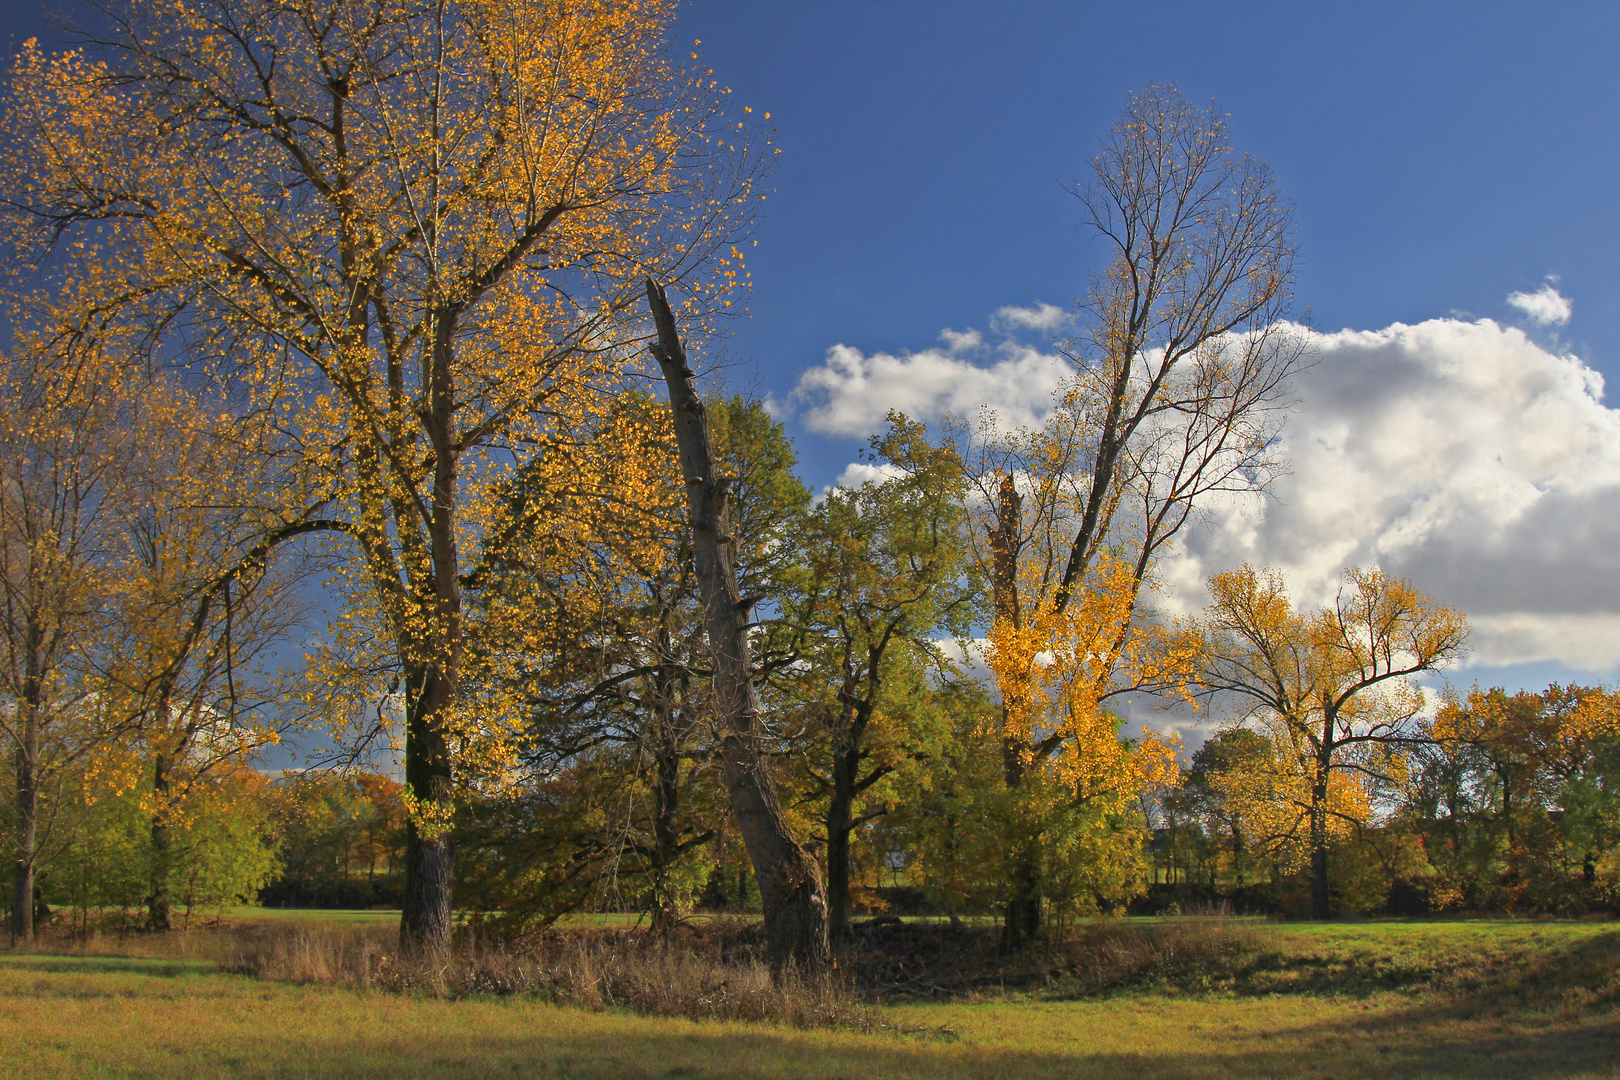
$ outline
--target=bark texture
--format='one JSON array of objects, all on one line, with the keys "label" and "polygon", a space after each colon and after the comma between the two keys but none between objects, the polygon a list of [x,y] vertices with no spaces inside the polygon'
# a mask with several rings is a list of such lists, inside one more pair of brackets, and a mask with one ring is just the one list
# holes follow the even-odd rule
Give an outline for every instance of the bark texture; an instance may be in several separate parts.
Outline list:
[{"label": "bark texture", "polygon": [[[436,822],[414,813],[407,816],[404,877],[400,938],[403,948],[435,950],[449,947],[452,926],[452,885],[454,870],[454,847],[448,821]],[[408,705],[405,765],[406,790],[419,802],[435,809],[450,806],[452,778],[450,747],[438,718],[448,705],[449,693],[443,679],[430,672],[417,672],[417,688]]]},{"label": "bark texture", "polygon": [[694,548],[694,564],[705,613],[705,627],[714,658],[713,686],[722,729],[721,755],[730,804],[760,885],[768,961],[777,969],[819,970],[829,963],[828,910],[816,861],[796,841],[764,765],[758,707],[746,634],[747,612],[737,589],[734,540],[730,532],[729,479],[718,475],[703,404],[694,387],[693,379],[664,290],[649,278],[645,286],[657,329],[657,340],[650,350],[659,363],[669,391],[681,470],[686,487]]}]

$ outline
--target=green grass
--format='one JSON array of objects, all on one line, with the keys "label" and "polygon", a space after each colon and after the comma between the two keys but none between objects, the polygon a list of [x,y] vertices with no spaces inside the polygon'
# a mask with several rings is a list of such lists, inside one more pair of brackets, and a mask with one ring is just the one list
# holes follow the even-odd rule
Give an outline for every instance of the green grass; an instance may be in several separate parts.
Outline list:
[{"label": "green grass", "polygon": [[[1069,976],[976,1003],[889,1005],[882,1014],[913,1035],[791,1030],[753,1024],[702,1022],[560,1008],[521,997],[479,997],[458,1001],[269,983],[220,973],[204,959],[0,953],[0,1074],[25,1078],[325,1078],[620,1077],[909,1078],[1200,1078],[1295,1077],[1595,1078],[1620,1076],[1620,934],[1613,923],[1380,921],[1321,925],[1245,923],[1245,946],[1135,984],[1077,996]],[[1167,926],[1197,930],[1197,920],[1129,920],[1097,931],[1152,935]]]},{"label": "green grass", "polygon": [[220,914],[232,919],[305,920],[353,925],[397,923],[401,914],[398,909],[353,909],[270,908],[253,906],[225,907]]}]

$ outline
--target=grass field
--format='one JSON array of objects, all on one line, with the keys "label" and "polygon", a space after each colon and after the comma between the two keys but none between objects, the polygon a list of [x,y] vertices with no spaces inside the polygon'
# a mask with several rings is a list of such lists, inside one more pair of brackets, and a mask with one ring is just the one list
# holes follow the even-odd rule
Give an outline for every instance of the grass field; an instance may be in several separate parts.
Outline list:
[{"label": "grass field", "polygon": [[[170,1077],[354,1077],[358,1078],[609,1077],[1001,1078],[1228,1077],[1620,1077],[1620,934],[1612,923],[1480,922],[1257,924],[1245,960],[1175,970],[1171,978],[1082,994],[1064,980],[977,1002],[884,1004],[880,1014],[897,1032],[804,1031],[754,1024],[706,1022],[554,1007],[524,996],[445,999],[266,982],[224,973],[197,958],[0,952],[0,1075],[29,1078]],[[1144,934],[1156,932],[1170,920],[1140,920]]]}]

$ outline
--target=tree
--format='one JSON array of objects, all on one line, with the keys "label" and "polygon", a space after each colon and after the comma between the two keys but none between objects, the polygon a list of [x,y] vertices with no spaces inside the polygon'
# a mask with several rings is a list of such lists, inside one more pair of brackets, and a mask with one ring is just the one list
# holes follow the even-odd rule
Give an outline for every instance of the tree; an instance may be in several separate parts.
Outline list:
[{"label": "tree", "polygon": [[889,434],[873,439],[874,458],[895,474],[884,481],[831,491],[806,517],[798,542],[804,558],[800,582],[786,603],[785,621],[799,653],[797,686],[806,700],[811,723],[825,734],[829,746],[825,771],[810,767],[813,784],[827,799],[824,817],[830,933],[837,938],[848,935],[851,904],[851,834],[888,810],[878,806],[857,818],[856,801],[897,769],[928,740],[914,728],[936,722],[930,703],[929,670],[946,667],[933,638],[937,633],[965,636],[975,608],[976,585],[962,540],[962,477],[959,463],[948,449],[929,446],[921,427],[892,416]]},{"label": "tree", "polygon": [[143,799],[151,815],[149,926],[160,931],[171,928],[170,851],[176,828],[193,816],[191,790],[214,772],[237,769],[300,717],[287,715],[285,681],[260,668],[298,627],[306,606],[297,595],[298,575],[285,558],[273,566],[261,550],[264,539],[287,526],[282,508],[308,488],[282,472],[286,463],[270,441],[244,436],[244,426],[207,396],[154,379],[143,383],[128,431],[132,448],[120,497],[103,509],[116,527],[120,553],[110,569],[108,623],[94,657],[101,706],[129,718],[133,744],[152,782]]},{"label": "tree", "polygon": [[1239,726],[1215,733],[1194,753],[1179,789],[1168,798],[1181,812],[1198,824],[1213,851],[1211,874],[1213,887],[1222,868],[1228,868],[1239,890],[1247,885],[1246,873],[1257,851],[1263,851],[1280,838],[1266,825],[1267,811],[1275,802],[1274,790],[1257,800],[1252,789],[1256,780],[1276,773],[1275,749],[1264,736]]},{"label": "tree", "polygon": [[732,527],[730,509],[732,478],[720,474],[703,404],[693,388],[693,373],[663,288],[648,277],[645,288],[658,334],[652,350],[663,372],[671,402],[680,473],[686,487],[696,577],[702,601],[705,629],[713,660],[712,684],[720,730],[720,751],[731,807],[760,885],[767,955],[773,967],[797,966],[814,972],[830,961],[826,899],[815,860],[801,847],[783,810],[762,749],[762,732],[748,637],[749,608],[738,589],[735,564],[737,539]]},{"label": "tree", "polygon": [[10,932],[13,942],[32,941],[34,900],[39,853],[53,823],[41,796],[53,794],[52,809],[65,803],[63,787],[81,763],[117,737],[125,727],[95,695],[89,658],[108,608],[112,568],[121,550],[111,508],[118,504],[130,455],[129,385],[118,373],[101,366],[62,370],[48,362],[49,353],[26,341],[0,372],[5,407],[0,409],[0,656],[0,729],[11,749],[15,806]]},{"label": "tree", "polygon": [[[695,856],[715,835],[712,662],[704,627],[682,484],[668,467],[674,451],[670,409],[642,392],[618,394],[585,440],[547,445],[509,483],[496,549],[486,550],[474,595],[479,606],[520,606],[531,612],[526,620],[484,619],[485,630],[506,626],[523,630],[522,641],[480,632],[473,648],[511,658],[506,667],[479,663],[496,684],[479,690],[507,700],[506,711],[523,716],[524,780],[510,807],[485,806],[477,813],[479,841],[496,857],[534,863],[532,870],[490,866],[479,874],[501,889],[505,916],[550,918],[591,895],[592,874],[622,902],[621,885],[631,883],[660,930],[676,921],[696,882]],[[706,402],[715,452],[732,483],[730,505],[739,591],[747,597],[780,596],[809,492],[791,471],[796,460],[788,437],[759,402],[733,396]],[[544,803],[556,812],[558,830],[506,836],[504,824],[537,817],[521,808]],[[766,670],[786,661],[766,649],[759,659]],[[570,805],[577,799],[599,810]]]},{"label": "tree", "polygon": [[1329,840],[1334,821],[1363,825],[1367,811],[1364,782],[1404,780],[1406,750],[1424,739],[1420,719],[1426,698],[1409,677],[1441,668],[1464,654],[1468,627],[1464,615],[1415,591],[1408,582],[1376,570],[1347,570],[1333,602],[1314,612],[1296,612],[1280,574],[1245,566],[1210,579],[1211,603],[1197,626],[1202,642],[1199,677],[1209,692],[1229,698],[1275,745],[1281,782],[1296,789],[1289,801],[1301,807],[1308,832],[1313,918],[1329,918]]},{"label": "tree", "polygon": [[1464,698],[1449,692],[1426,730],[1433,743],[1414,789],[1446,814],[1433,813],[1431,858],[1475,907],[1554,909],[1568,908],[1576,866],[1583,886],[1596,884],[1598,862],[1616,842],[1614,800],[1607,767],[1620,726],[1616,697],[1602,688],[1553,685],[1539,693],[1474,687]]},{"label": "tree", "polygon": [[[1077,747],[1074,730],[1024,697],[1023,684],[1050,679],[1031,667],[1062,634],[1090,636],[1099,651],[1085,662],[1086,696],[1099,702],[1137,687],[1177,688],[1177,662],[1150,661],[1136,607],[1157,558],[1212,491],[1260,491],[1278,466],[1272,456],[1289,380],[1303,360],[1305,340],[1285,319],[1293,293],[1291,214],[1264,162],[1233,153],[1219,112],[1193,108],[1175,88],[1152,85],[1131,97],[1092,166],[1092,182],[1074,186],[1093,232],[1109,246],[1112,258],[1080,304],[1084,332],[1064,346],[1078,371],[1038,431],[1005,434],[992,415],[960,438],[982,530],[980,557],[993,592],[992,667],[1003,697],[1005,783],[1012,789],[1066,744]],[[1005,912],[1005,940],[1010,948],[1028,941],[1041,924],[1039,854],[1032,846],[1011,876],[1020,883]]]},{"label": "tree", "polygon": [[667,0],[466,1],[400,9],[347,0],[161,0],[111,14],[99,32],[102,60],[25,51],[12,77],[11,215],[75,265],[98,317],[143,318],[159,346],[176,346],[230,378],[237,415],[276,417],[285,448],[324,482],[300,519],[348,538],[352,555],[341,644],[367,653],[365,697],[382,698],[396,682],[404,697],[407,845],[402,940],[438,947],[450,937],[454,793],[469,768],[497,776],[509,758],[500,729],[488,730],[460,698],[467,630],[462,598],[463,554],[491,519],[493,487],[533,441],[578,420],[596,391],[615,378],[640,328],[624,316],[647,272],[684,286],[688,319],[696,326],[743,280],[733,242],[747,226],[759,148],[721,116],[721,92],[704,69],[678,70],[661,53],[674,8]]}]

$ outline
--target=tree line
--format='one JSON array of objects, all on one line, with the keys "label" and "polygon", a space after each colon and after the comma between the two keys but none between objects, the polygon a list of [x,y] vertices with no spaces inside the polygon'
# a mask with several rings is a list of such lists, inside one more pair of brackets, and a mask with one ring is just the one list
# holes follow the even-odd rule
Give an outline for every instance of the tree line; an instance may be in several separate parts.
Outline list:
[{"label": "tree line", "polygon": [[[757,892],[772,962],[817,967],[886,874],[924,891],[946,911],[999,913],[1007,948],[1024,946],[1053,915],[1113,910],[1192,864],[1213,886],[1304,871],[1313,914],[1329,915],[1346,836],[1372,843],[1428,805],[1485,821],[1496,790],[1460,765],[1450,800],[1420,796],[1462,752],[1474,699],[1435,712],[1413,679],[1463,655],[1464,617],[1377,570],[1348,571],[1333,603],[1302,612],[1265,568],[1217,576],[1204,614],[1170,620],[1155,601],[1163,559],[1209,499],[1262,491],[1274,474],[1290,386],[1310,362],[1292,312],[1293,216],[1266,164],[1229,146],[1224,116],[1160,85],[1133,94],[1073,195],[1108,259],[1076,306],[1075,335],[1059,343],[1074,372],[1037,423],[1016,427],[987,409],[931,429],[896,413],[868,449],[874,482],[811,496],[780,424],[755,400],[699,390],[699,367],[748,285],[744,258],[775,151],[763,119],[735,107],[698,52],[674,49],[666,0],[557,0],[393,6],[346,0],[142,0],[106,10],[80,49],[50,55],[29,44],[7,74],[4,229],[9,332],[4,442],[5,734],[13,749],[14,939],[30,937],[38,870],[67,847],[54,823],[77,803],[138,795],[148,923],[168,926],[186,836],[218,792],[257,790],[240,766],[287,729],[319,730],[355,758],[390,744],[401,759],[400,936],[409,947],[442,947],[456,906],[511,928],[614,899],[669,925],[707,891]],[[1123,704],[1143,695],[1207,706],[1241,725],[1211,741],[1183,784],[1174,740],[1125,732]],[[1529,835],[1534,797],[1568,820],[1562,787],[1500,784],[1509,849]],[[1592,748],[1611,737],[1614,712],[1603,692],[1570,690]],[[1609,842],[1599,829],[1581,871],[1596,889]],[[326,626],[315,626],[309,582],[328,596]]]}]

